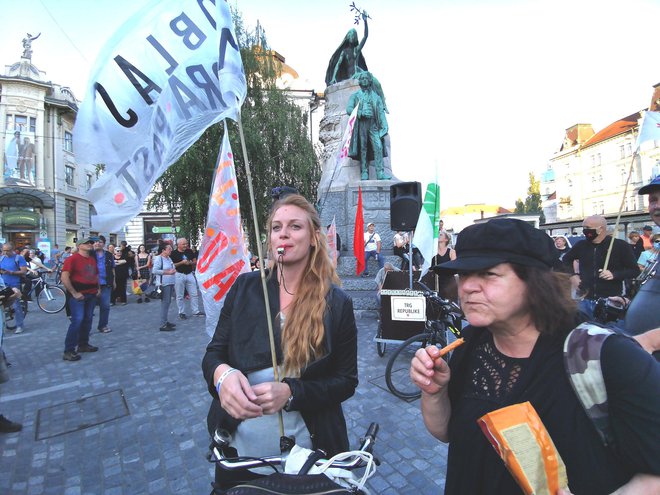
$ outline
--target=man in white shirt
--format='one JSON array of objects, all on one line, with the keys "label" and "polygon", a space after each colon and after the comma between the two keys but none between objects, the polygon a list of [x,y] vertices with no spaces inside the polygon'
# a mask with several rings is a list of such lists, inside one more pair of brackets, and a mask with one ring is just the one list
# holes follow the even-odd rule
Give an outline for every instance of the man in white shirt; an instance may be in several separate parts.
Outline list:
[{"label": "man in white shirt", "polygon": [[384,257],[380,254],[381,248],[381,239],[379,235],[375,230],[375,224],[372,222],[367,225],[367,230],[364,234],[365,265],[365,269],[361,276],[365,277],[369,276],[368,265],[369,258],[374,257],[379,264],[379,268],[384,268]]}]

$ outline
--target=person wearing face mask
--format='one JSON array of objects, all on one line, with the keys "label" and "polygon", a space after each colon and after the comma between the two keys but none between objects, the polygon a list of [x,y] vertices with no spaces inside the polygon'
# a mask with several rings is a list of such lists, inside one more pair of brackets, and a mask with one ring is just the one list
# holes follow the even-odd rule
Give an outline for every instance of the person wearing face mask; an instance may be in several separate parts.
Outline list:
[{"label": "person wearing face mask", "polygon": [[[574,259],[578,261],[578,269],[572,277],[579,277],[579,289],[583,295],[583,299],[580,304],[580,309],[590,318],[594,317],[594,309],[596,301],[601,297],[621,296],[624,292],[624,280],[635,278],[639,273],[639,268],[636,262],[631,246],[623,240],[615,239],[608,235],[606,219],[598,214],[583,219],[583,233],[585,240],[580,241],[573,246],[572,250],[563,257],[562,262],[572,269]],[[611,241],[613,245],[608,265],[605,269],[605,262]]]}]

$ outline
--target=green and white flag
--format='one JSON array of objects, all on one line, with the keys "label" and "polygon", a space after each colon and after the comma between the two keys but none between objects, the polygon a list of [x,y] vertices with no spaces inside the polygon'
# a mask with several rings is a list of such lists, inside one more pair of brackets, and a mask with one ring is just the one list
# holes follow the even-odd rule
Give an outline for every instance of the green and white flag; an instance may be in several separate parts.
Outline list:
[{"label": "green and white flag", "polygon": [[425,193],[423,206],[422,206],[414,235],[414,245],[418,248],[424,259],[421,269],[420,279],[428,272],[433,257],[437,252],[437,245],[439,229],[440,213],[440,188],[436,175],[435,182],[429,182]]}]

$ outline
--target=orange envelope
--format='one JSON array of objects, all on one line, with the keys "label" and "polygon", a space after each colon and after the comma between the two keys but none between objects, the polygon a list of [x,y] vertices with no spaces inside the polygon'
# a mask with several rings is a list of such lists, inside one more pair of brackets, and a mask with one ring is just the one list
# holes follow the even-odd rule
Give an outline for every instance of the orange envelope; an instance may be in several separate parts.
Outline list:
[{"label": "orange envelope", "polygon": [[568,484],[565,465],[540,418],[533,407],[529,402],[506,407],[489,413],[476,420],[483,432],[504,462],[507,468],[526,495],[556,495],[559,488],[566,488]]}]

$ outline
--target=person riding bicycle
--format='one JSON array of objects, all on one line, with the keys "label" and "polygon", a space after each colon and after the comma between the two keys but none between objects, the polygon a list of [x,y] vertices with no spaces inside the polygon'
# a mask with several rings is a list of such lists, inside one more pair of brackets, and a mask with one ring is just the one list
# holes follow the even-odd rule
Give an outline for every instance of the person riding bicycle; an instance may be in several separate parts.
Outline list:
[{"label": "person riding bicycle", "polygon": [[[348,450],[349,444],[342,403],[353,395],[357,386],[357,332],[351,299],[338,286],[339,280],[328,253],[326,240],[318,214],[312,205],[300,195],[290,194],[276,202],[268,220],[269,240],[269,264],[267,285],[277,358],[281,381],[274,380],[261,278],[257,271],[239,275],[227,295],[214,336],[207,348],[201,367],[213,400],[208,419],[210,434],[218,426],[233,435],[231,445],[241,455],[261,457],[280,453],[278,412],[282,411],[285,435],[295,435],[296,444],[306,448],[323,449],[329,456]],[[226,490],[240,480],[259,476],[250,472],[237,474],[216,467],[216,488]]]},{"label": "person riding bicycle", "polygon": [[[548,235],[520,219],[494,219],[485,223],[469,226],[459,234],[456,246],[457,259],[439,265],[442,269],[459,274],[458,290],[462,309],[471,326],[462,331],[466,343],[454,351],[449,364],[438,358],[440,351],[433,345],[417,351],[411,365],[411,377],[422,391],[421,409],[425,425],[431,434],[449,445],[445,494],[514,494],[522,491],[476,421],[486,414],[512,405],[529,402],[540,418],[565,465],[569,489],[577,494],[630,493],[659,493],[660,483],[660,365],[631,338],[611,334],[603,344],[599,364],[606,389],[609,425],[613,435],[613,446],[604,444],[576,394],[564,365],[564,340],[576,325],[577,307],[570,294],[570,283],[566,274],[551,271],[555,257],[553,242]],[[603,397],[596,397],[593,404],[599,406]]]}]

